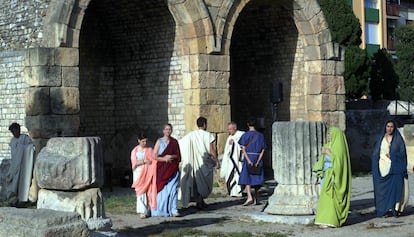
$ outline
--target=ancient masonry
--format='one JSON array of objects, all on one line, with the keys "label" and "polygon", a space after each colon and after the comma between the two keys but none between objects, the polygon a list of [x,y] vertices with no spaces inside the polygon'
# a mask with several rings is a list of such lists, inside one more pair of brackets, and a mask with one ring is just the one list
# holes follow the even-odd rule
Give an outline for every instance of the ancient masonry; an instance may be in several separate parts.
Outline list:
[{"label": "ancient masonry", "polygon": [[[161,125],[168,122],[174,125],[174,136],[179,138],[194,128],[197,116],[205,116],[208,120],[208,130],[216,134],[218,151],[222,152],[227,135],[225,126],[229,120],[237,121],[243,130],[247,117],[254,116],[260,119],[260,128],[265,134],[269,149],[272,142],[272,124],[274,120],[274,107],[270,98],[273,81],[280,81],[283,86],[283,101],[278,104],[277,119],[283,121],[324,121],[330,124],[345,128],[343,62],[340,48],[332,42],[329,30],[323,14],[316,0],[261,1],[257,0],[143,0],[139,1],[117,0],[0,0],[0,167],[6,167],[10,156],[9,148],[10,134],[7,129],[9,124],[15,121],[23,125],[23,132],[28,132],[35,142],[37,154],[50,138],[61,136],[97,136],[102,139],[105,161],[118,174],[129,168],[129,153],[136,141],[136,135],[143,131],[154,141],[161,133]],[[267,166],[271,167],[270,150],[267,154]]]}]

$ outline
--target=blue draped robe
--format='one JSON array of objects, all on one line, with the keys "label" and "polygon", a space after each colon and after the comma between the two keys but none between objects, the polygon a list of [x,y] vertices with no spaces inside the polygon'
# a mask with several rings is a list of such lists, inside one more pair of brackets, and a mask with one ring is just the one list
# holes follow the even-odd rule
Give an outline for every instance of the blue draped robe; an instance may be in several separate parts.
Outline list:
[{"label": "blue draped robe", "polygon": [[382,140],[384,138],[386,123],[376,142],[372,156],[372,167],[375,204],[377,217],[382,217],[390,210],[395,217],[397,214],[395,208],[395,203],[400,202],[403,191],[404,178],[408,178],[407,171],[407,162],[406,147],[402,137],[394,123],[394,127],[393,137],[390,146],[390,153],[391,165],[389,173],[386,176],[382,177],[379,171],[379,159]]}]

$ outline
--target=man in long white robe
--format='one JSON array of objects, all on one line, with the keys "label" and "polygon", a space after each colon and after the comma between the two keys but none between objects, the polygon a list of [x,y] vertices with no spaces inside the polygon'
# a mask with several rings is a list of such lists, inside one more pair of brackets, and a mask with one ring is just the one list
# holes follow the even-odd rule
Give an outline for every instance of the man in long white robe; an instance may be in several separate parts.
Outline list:
[{"label": "man in long white robe", "polygon": [[240,138],[245,132],[237,130],[237,124],[234,122],[229,122],[228,125],[228,129],[229,135],[226,141],[224,152],[221,163],[220,177],[225,179],[228,192],[230,196],[235,197],[242,197],[242,190],[240,185],[238,185],[239,175],[241,171],[243,163],[239,159],[241,152],[241,148],[238,142]]},{"label": "man in long white robe", "polygon": [[9,171],[7,175],[6,180],[7,198],[10,205],[15,205],[19,202],[27,202],[29,199],[29,190],[31,185],[33,173],[34,161],[34,146],[32,140],[28,135],[20,133],[20,125],[14,122],[9,128],[9,129],[13,135],[13,137],[10,142],[11,152],[11,159]]},{"label": "man in long white robe", "polygon": [[215,137],[210,132],[206,131],[207,125],[207,120],[203,117],[197,118],[197,125],[199,129],[191,132],[186,135],[181,139],[179,141],[181,155],[180,170],[180,187],[178,193],[180,199],[183,207],[188,207],[189,201],[196,200],[198,209],[206,207],[204,200],[212,191],[213,183],[213,179],[214,167],[219,168],[219,163],[214,146]]}]

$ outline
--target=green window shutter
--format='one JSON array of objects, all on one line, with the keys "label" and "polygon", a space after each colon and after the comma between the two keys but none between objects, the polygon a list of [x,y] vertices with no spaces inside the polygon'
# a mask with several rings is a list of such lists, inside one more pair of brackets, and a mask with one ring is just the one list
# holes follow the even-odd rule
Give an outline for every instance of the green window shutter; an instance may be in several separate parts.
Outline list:
[{"label": "green window shutter", "polygon": [[379,11],[378,9],[366,8],[365,9],[365,21],[370,22],[374,22],[378,23],[379,21]]},{"label": "green window shutter", "polygon": [[380,45],[374,44],[366,44],[366,49],[369,56],[373,56],[373,54],[374,54],[380,49]]}]

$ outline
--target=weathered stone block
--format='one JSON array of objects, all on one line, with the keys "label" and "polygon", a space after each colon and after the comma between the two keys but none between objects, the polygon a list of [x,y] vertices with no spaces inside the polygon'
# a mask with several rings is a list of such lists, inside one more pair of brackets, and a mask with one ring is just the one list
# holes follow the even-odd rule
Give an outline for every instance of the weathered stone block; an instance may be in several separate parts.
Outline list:
[{"label": "weathered stone block", "polygon": [[310,19],[311,26],[312,24],[313,31],[317,33],[321,32],[326,29],[328,29],[327,21],[326,21],[322,11],[320,11],[319,5],[315,2],[317,1],[309,1],[312,9],[312,13],[308,12],[309,15],[312,14],[315,16]]},{"label": "weathered stone block", "polygon": [[39,66],[54,65],[54,49],[50,48],[32,48],[27,50],[29,50],[29,56],[28,61],[29,59],[29,64],[25,64],[28,66],[28,65],[33,66]]},{"label": "weathered stone block", "polygon": [[307,105],[308,110],[315,111],[321,111],[323,109],[322,106],[322,100],[323,98],[321,94],[319,95],[310,95],[308,96]]},{"label": "weathered stone block", "polygon": [[307,94],[312,95],[317,95],[322,93],[322,79],[321,75],[316,74],[312,74],[309,76],[308,85],[308,89]]},{"label": "weathered stone block", "polygon": [[[60,191],[41,189],[38,194],[37,209],[49,209],[58,211],[75,212],[80,214],[81,218],[87,222],[89,229],[109,229],[112,225],[111,220],[105,217],[103,196],[99,188],[93,188],[82,191],[76,192],[70,192]],[[94,226],[90,226],[88,223],[89,219]]]},{"label": "weathered stone block", "polygon": [[40,115],[36,116],[26,116],[25,120],[26,126],[30,132],[32,138],[43,138],[47,139],[51,137],[62,136],[77,136],[79,128],[80,120],[79,115]]},{"label": "weathered stone block", "polygon": [[320,48],[313,46],[306,46],[303,48],[304,52],[304,59],[308,61],[314,60],[318,60],[322,59],[321,56]]},{"label": "weathered stone block", "polygon": [[[200,115],[213,115],[208,117],[207,116],[208,122],[208,130],[211,132],[215,132],[222,131],[226,130],[227,126],[227,122],[229,122],[230,114],[230,106],[228,105],[204,105],[200,106]],[[195,121],[192,123],[195,123],[196,119],[195,119],[191,121]]]},{"label": "weathered stone block", "polygon": [[224,89],[206,89],[200,91],[200,104],[210,104],[223,105],[228,104],[230,103],[230,99],[229,95],[228,90]]},{"label": "weathered stone block", "polygon": [[79,101],[79,88],[71,87],[59,87],[57,88],[55,87],[50,89],[51,107],[53,113],[56,114],[75,114],[79,113],[80,108]]},{"label": "weathered stone block", "polygon": [[0,210],[0,236],[17,237],[52,237],[56,236],[65,237],[84,237],[89,236],[89,231],[85,222],[80,218],[79,214],[72,212],[57,211],[45,209],[32,209],[20,208],[2,207]]},{"label": "weathered stone block", "polygon": [[29,86],[61,86],[62,82],[61,71],[61,67],[53,66],[37,66],[33,67],[27,67],[24,69],[25,79]]},{"label": "weathered stone block", "polygon": [[37,115],[48,114],[50,110],[49,89],[50,88],[40,87],[31,87],[26,90],[25,95],[25,100],[26,102],[25,107],[26,115],[32,115],[30,116]]},{"label": "weathered stone block", "polygon": [[79,68],[77,67],[62,67],[62,86],[67,87],[79,87]]},{"label": "weathered stone block", "polygon": [[209,70],[212,71],[230,71],[230,57],[227,55],[209,55],[209,64],[208,62]]},{"label": "weathered stone block", "polygon": [[37,157],[36,166],[37,171],[36,175],[39,188],[59,190],[76,190],[97,187],[102,187],[103,183],[103,166],[104,160],[103,156],[101,139],[97,137],[56,137],[50,139],[45,147],[41,151]]},{"label": "weathered stone block", "polygon": [[337,61],[333,60],[324,60],[322,64],[321,63],[320,73],[323,75],[336,75],[336,73]]},{"label": "weathered stone block", "polygon": [[78,48],[57,48],[55,52],[55,63],[56,65],[65,66],[78,66],[79,64],[79,52]]}]

